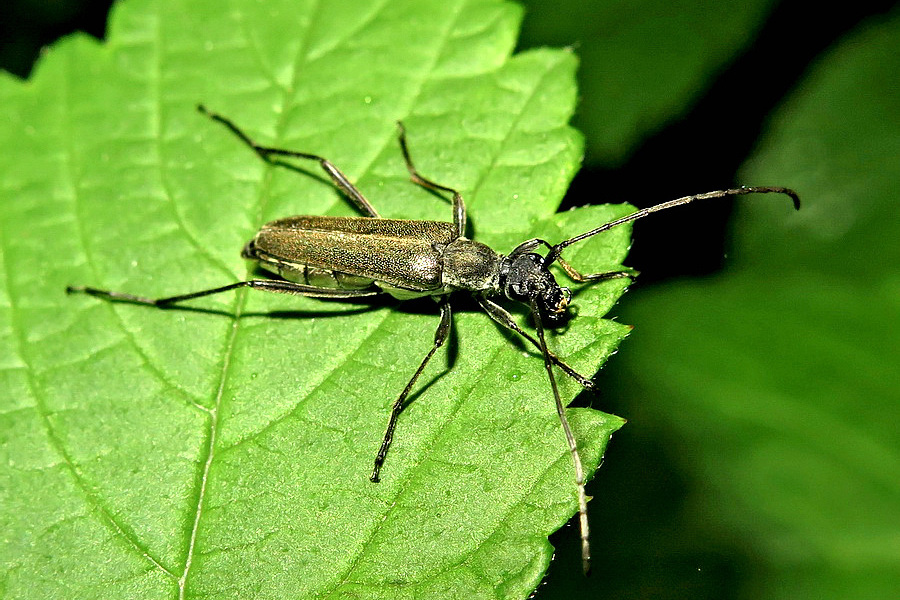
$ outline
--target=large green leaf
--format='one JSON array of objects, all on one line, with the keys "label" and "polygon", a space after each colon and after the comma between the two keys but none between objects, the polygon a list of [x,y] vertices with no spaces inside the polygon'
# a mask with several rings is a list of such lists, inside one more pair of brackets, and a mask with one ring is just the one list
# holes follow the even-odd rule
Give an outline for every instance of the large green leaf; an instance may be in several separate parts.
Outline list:
[{"label": "large green leaf", "polygon": [[[453,340],[432,363],[403,416],[379,486],[366,480],[391,404],[428,348],[438,319],[430,301],[371,307],[241,292],[206,298],[189,309],[161,311],[63,294],[66,284],[86,284],[153,296],[192,291],[244,279],[248,273],[237,251],[260,224],[287,214],[354,214],[312,164],[307,175],[264,165],[224,128],[193,111],[198,100],[233,118],[262,142],[327,155],[355,181],[385,216],[448,219],[448,205],[408,183],[397,146],[394,121],[403,119],[420,171],[464,191],[475,237],[503,251],[536,234],[554,241],[625,213],[628,207],[599,207],[552,215],[579,162],[582,140],[566,123],[574,107],[574,59],[567,51],[539,50],[510,57],[520,15],[514,4],[486,0],[359,2],[251,2],[129,0],[114,11],[106,44],[73,36],[47,52],[29,83],[0,78],[0,97],[7,123],[0,130],[0,269],[2,425],[0,588],[10,598],[303,597],[526,597],[538,584],[553,552],[545,538],[576,511],[572,467],[538,357],[463,301],[455,315]],[[593,372],[628,330],[602,318],[625,286],[615,280],[577,294],[578,318],[550,343],[581,371]],[[619,419],[586,408],[568,412],[591,473]],[[625,227],[576,248],[569,260],[592,270],[615,268],[625,256],[629,231]],[[571,381],[562,382],[567,400],[579,391]]]}]

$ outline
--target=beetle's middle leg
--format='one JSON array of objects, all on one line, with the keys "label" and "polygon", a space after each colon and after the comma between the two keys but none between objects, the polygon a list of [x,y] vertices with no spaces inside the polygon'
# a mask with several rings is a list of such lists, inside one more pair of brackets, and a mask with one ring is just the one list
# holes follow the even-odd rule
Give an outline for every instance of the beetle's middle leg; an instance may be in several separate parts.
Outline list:
[{"label": "beetle's middle leg", "polygon": [[404,389],[392,406],[388,424],[383,440],[375,459],[374,466],[370,479],[374,484],[380,481],[380,471],[391,443],[398,416],[402,411],[406,400],[412,388],[428,363],[437,350],[442,346],[448,337],[451,325],[451,310],[449,302],[449,296],[443,296],[440,300],[440,322],[436,331],[433,345]]},{"label": "beetle's middle leg", "polygon": [[272,162],[271,157],[278,156],[316,160],[328,175],[336,187],[345,195],[368,217],[379,218],[380,216],[371,204],[363,195],[335,165],[326,159],[317,155],[301,152],[259,145],[242,130],[231,120],[217,113],[209,111],[203,104],[197,106],[199,112],[220,123],[229,129],[240,139],[258,154],[265,162]]},{"label": "beetle's middle leg", "polygon": [[438,184],[420,175],[416,169],[411,158],[406,141],[405,128],[402,123],[398,121],[399,132],[398,137],[405,163],[412,182],[420,186],[433,191],[442,191],[451,193],[453,196],[452,202],[453,208],[453,221],[456,231],[457,237],[463,237],[465,233],[466,221],[466,208],[461,194],[456,190],[452,188]]}]

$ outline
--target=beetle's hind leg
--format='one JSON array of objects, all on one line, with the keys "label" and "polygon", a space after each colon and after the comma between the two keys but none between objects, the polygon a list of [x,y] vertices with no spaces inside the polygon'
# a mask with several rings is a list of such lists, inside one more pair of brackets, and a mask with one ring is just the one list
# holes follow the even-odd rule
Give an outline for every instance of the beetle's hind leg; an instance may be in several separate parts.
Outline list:
[{"label": "beetle's hind leg", "polygon": [[354,203],[366,216],[376,218],[381,216],[363,195],[335,165],[323,157],[313,154],[259,145],[231,120],[217,113],[209,111],[203,104],[197,106],[198,111],[226,127],[260,156],[264,161],[273,162],[272,157],[277,156],[315,160],[328,175],[336,187]]},{"label": "beetle's hind leg", "polygon": [[398,121],[398,138],[404,160],[412,182],[420,186],[433,191],[442,191],[450,193],[453,195],[452,203],[453,207],[453,221],[456,231],[457,237],[463,237],[465,232],[466,222],[466,208],[461,194],[456,190],[452,188],[438,184],[420,175],[414,165],[407,145],[405,128],[402,122]]},{"label": "beetle's hind leg", "polygon": [[376,295],[381,292],[369,290],[349,290],[313,287],[288,281],[260,279],[237,282],[223,286],[180,295],[158,298],[151,298],[113,291],[84,286],[66,286],[67,294],[82,293],[110,301],[154,306],[158,308],[166,308],[184,301],[220,293],[244,287],[248,287],[265,291],[321,298],[344,299],[367,297]]}]

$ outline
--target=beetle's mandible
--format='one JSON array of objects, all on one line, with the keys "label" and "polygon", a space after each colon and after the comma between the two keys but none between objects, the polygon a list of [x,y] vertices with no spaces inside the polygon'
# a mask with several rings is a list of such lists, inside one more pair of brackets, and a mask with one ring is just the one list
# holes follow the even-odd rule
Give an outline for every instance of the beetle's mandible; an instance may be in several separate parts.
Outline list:
[{"label": "beetle's mandible", "polygon": [[[569,245],[659,211],[700,200],[756,193],[776,193],[788,195],[799,209],[797,193],[785,187],[743,187],[683,197],[638,211],[556,244],[540,239],[525,240],[505,256],[478,242],[465,237],[466,211],[462,195],[454,189],[436,183],[418,174],[408,151],[403,125],[398,122],[400,147],[412,182],[424,188],[452,195],[453,222],[383,219],[364,196],[333,163],[318,155],[258,145],[230,120],[199,105],[199,111],[228,128],[264,160],[271,163],[278,157],[316,160],[335,185],[365,216],[351,217],[295,216],[266,223],[244,247],[241,255],[274,275],[270,278],[249,280],[185,294],[155,299],[78,285],[66,288],[68,293],[80,292],[105,299],[162,307],[243,287],[328,299],[352,299],[387,294],[401,300],[427,296],[435,297],[441,315],[432,346],[392,406],[385,433],[375,458],[370,480],[377,483],[398,419],[409,393],[434,353],[446,342],[451,326],[450,292],[469,291],[490,318],[519,335],[540,350],[563,431],[573,460],[579,510],[584,572],[589,570],[590,557],[585,476],[575,439],[567,421],[554,374],[554,365],[588,389],[592,387],[591,378],[581,375],[547,348],[544,327],[558,324],[566,315],[571,291],[559,285],[548,267],[557,262],[569,278],[579,283],[635,276],[632,270],[582,274],[563,259],[561,253]],[[492,298],[504,298],[529,305],[537,336],[532,336],[518,325],[512,315]],[[543,256],[536,250],[547,249]]]}]

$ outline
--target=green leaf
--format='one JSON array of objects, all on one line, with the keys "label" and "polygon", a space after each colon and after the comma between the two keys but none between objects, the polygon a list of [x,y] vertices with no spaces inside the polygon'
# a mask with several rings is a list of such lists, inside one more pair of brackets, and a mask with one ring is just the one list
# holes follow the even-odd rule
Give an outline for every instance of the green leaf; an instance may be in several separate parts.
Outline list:
[{"label": "green leaf", "polygon": [[[794,186],[805,203],[799,213],[766,199],[740,201],[728,271],[721,276],[693,283],[677,282],[632,296],[622,318],[640,325],[621,359],[617,378],[625,416],[648,437],[655,437],[686,479],[680,504],[664,498],[674,525],[640,555],[676,565],[717,563],[724,571],[731,596],[759,598],[889,598],[900,588],[900,438],[897,427],[900,417],[900,351],[895,324],[900,323],[900,257],[896,191],[900,170],[900,108],[895,76],[900,68],[900,12],[881,23],[871,21],[822,57],[773,119],[770,133],[741,175],[740,181]],[[645,541],[653,536],[633,529],[628,535]]]},{"label": "green leaf", "polygon": [[[239,250],[261,223],[290,214],[354,214],[314,165],[299,165],[308,175],[264,165],[228,131],[194,111],[197,101],[231,117],[262,143],[318,153],[335,162],[387,217],[449,219],[448,205],[409,183],[396,142],[396,120],[403,119],[419,169],[430,177],[464,192],[475,237],[504,252],[532,236],[558,240],[629,212],[628,206],[605,206],[552,215],[580,161],[581,138],[567,123],[575,103],[572,53],[545,49],[510,56],[521,12],[514,4],[491,1],[409,1],[340,3],[171,1],[130,0],[115,8],[106,44],[72,36],[47,51],[30,82],[0,79],[0,98],[7,120],[0,143],[0,310],[3,467],[0,471],[1,589],[7,598],[525,597],[537,586],[553,552],[545,537],[575,513],[573,470],[539,357],[463,300],[454,315],[454,338],[430,365],[402,416],[379,486],[366,479],[392,403],[430,346],[438,315],[430,301],[374,307],[243,292],[207,297],[184,309],[162,311],[64,294],[66,284],[87,285],[155,296],[194,291],[247,278]],[[578,319],[549,343],[584,373],[596,370],[629,329],[602,318],[625,287],[619,280],[577,291]],[[588,409],[568,411],[591,474],[620,419]],[[626,253],[629,231],[624,227],[577,246],[568,259],[591,271],[617,268]],[[560,381],[567,401],[580,391],[571,381]]]}]

